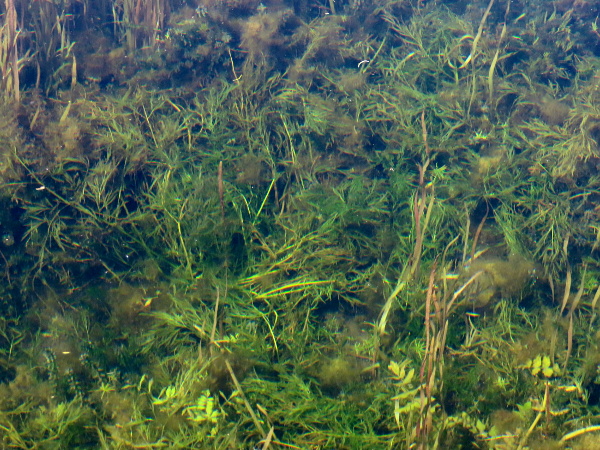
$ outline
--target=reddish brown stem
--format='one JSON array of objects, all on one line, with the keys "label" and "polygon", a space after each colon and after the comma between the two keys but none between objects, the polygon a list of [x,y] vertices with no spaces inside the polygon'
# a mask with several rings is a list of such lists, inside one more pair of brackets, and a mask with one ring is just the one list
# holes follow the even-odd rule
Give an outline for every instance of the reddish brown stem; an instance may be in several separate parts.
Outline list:
[{"label": "reddish brown stem", "polygon": [[218,191],[220,203],[222,219],[224,222],[225,214],[224,194],[223,177],[223,162],[221,161],[219,162],[218,171]]}]

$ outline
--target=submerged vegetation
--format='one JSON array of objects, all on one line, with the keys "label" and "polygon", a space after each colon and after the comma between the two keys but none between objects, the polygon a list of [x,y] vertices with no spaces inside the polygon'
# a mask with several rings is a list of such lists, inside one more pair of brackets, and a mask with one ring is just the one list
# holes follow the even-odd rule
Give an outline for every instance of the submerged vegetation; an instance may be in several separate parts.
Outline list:
[{"label": "submerged vegetation", "polygon": [[600,332],[597,327],[600,292],[600,176],[599,6],[579,0],[545,2],[378,0],[160,0],[4,1],[0,32],[0,236],[0,434],[3,448],[370,448],[595,449],[600,431]]}]

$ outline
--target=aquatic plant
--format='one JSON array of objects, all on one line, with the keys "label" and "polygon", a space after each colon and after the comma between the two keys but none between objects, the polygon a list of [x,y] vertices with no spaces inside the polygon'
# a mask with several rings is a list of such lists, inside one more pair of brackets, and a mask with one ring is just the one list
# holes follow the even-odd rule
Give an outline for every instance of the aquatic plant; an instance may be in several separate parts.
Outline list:
[{"label": "aquatic plant", "polygon": [[4,76],[0,131],[0,234],[1,293],[4,316],[0,326],[0,435],[7,447],[32,447],[313,448],[466,447],[513,448],[585,445],[597,431],[599,356],[595,328],[598,303],[598,138],[596,28],[593,16],[576,2],[534,3],[484,2],[446,4],[388,1],[299,2],[281,1],[172,2],[168,1],[39,2],[29,8],[14,0],[18,23],[32,23],[30,33],[14,27],[8,1],[4,7],[0,62]]}]

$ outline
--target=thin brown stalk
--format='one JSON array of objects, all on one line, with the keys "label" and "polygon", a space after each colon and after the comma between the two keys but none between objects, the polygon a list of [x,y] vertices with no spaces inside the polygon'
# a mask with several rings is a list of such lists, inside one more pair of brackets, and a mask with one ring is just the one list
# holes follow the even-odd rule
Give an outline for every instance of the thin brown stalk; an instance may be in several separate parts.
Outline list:
[{"label": "thin brown stalk", "polygon": [[567,336],[567,350],[564,363],[563,366],[563,370],[565,369],[568,363],[569,358],[572,351],[573,335],[573,317],[570,313],[569,316],[569,324]]},{"label": "thin brown stalk", "polygon": [[75,88],[77,84],[77,64],[75,55],[72,56],[71,76],[71,89]]},{"label": "thin brown stalk", "polygon": [[591,308],[593,312],[595,312],[595,308],[597,303],[600,298],[600,285],[599,285],[594,296],[591,304]]},{"label": "thin brown stalk", "polygon": [[[431,307],[433,302],[435,283],[436,267],[436,263],[435,261],[430,273],[429,282],[426,296],[425,313],[425,327],[426,343],[425,347],[426,351],[429,351],[431,344],[432,334],[431,311]],[[425,364],[423,363],[421,367],[420,376],[422,385],[424,383],[425,371]],[[428,371],[431,369],[428,367]]]},{"label": "thin brown stalk", "polygon": [[216,298],[214,311],[213,316],[213,323],[210,336],[210,343],[212,344],[216,344],[215,340],[216,332],[218,321],[218,313],[219,309],[220,299],[219,287],[217,285],[217,294]]},{"label": "thin brown stalk", "polygon": [[425,234],[430,217],[434,199],[433,192],[427,205],[427,188],[425,184],[425,174],[431,161],[429,156],[431,152],[428,142],[428,136],[425,118],[425,111],[422,111],[421,118],[422,136],[427,158],[422,165],[418,165],[419,175],[418,182],[419,186],[413,202],[413,213],[415,225],[415,242],[409,276],[411,279],[415,276],[420,264],[423,242]]},{"label": "thin brown stalk", "polygon": [[429,146],[427,137],[428,137],[427,129],[425,119],[425,111],[423,110],[421,114],[421,123],[423,140],[426,152],[426,155],[429,156],[431,152],[431,150]]},{"label": "thin brown stalk", "polygon": [[464,266],[467,262],[467,257],[468,247],[470,232],[471,222],[468,211],[466,211],[466,229],[465,229],[463,234],[464,238],[462,257],[462,265]]},{"label": "thin brown stalk", "polygon": [[223,163],[224,162],[220,161],[218,167],[218,191],[220,203],[222,220],[224,221],[225,217],[224,191],[223,178]]},{"label": "thin brown stalk", "polygon": [[546,429],[548,429],[550,424],[551,414],[550,390],[550,382],[546,381],[545,385],[544,404],[543,404],[546,417]]},{"label": "thin brown stalk", "polygon": [[556,296],[554,283],[554,279],[552,275],[553,274],[548,273],[548,281],[551,293],[552,300],[553,304],[556,299]]},{"label": "thin brown stalk", "polygon": [[427,203],[427,194],[424,187],[416,193],[413,205],[413,212],[415,224],[415,242],[412,255],[409,264],[405,266],[399,278],[394,290],[387,298],[379,318],[377,329],[380,335],[384,334],[388,318],[395,299],[411,280],[415,277],[419,267],[421,258],[424,237],[430,220],[435,198],[433,192],[430,194],[429,203]]},{"label": "thin brown stalk", "polygon": [[231,365],[227,359],[225,359],[225,363],[230,375],[232,380],[244,403],[247,410],[250,415],[253,422],[263,438],[263,439],[267,439],[267,435],[264,430],[256,414],[252,408],[231,366]]},{"label": "thin brown stalk", "polygon": [[570,266],[567,267],[567,272],[565,284],[565,288],[562,302],[560,312],[561,316],[562,315],[567,305],[570,294],[570,292],[572,281],[572,272]]},{"label": "thin brown stalk", "polygon": [[596,290],[595,294],[591,303],[591,309],[592,313],[590,319],[590,329],[592,328],[597,314],[596,311],[596,305],[598,301],[600,298],[600,284]]},{"label": "thin brown stalk", "polygon": [[587,267],[584,267],[584,270],[580,281],[580,285],[577,293],[574,298],[569,310],[569,314],[572,315],[579,304],[583,295],[584,287],[585,283],[585,279],[587,271]]},{"label": "thin brown stalk", "polygon": [[428,436],[432,426],[432,419],[431,404],[433,396],[433,391],[435,387],[436,369],[435,363],[438,361],[435,357],[437,352],[439,332],[436,336],[435,329],[435,325],[432,319],[432,307],[438,311],[439,307],[436,297],[436,289],[435,285],[437,261],[435,261],[430,273],[425,305],[425,336],[426,340],[425,351],[420,370],[420,416],[416,430],[417,438],[420,442],[419,446],[425,448],[428,440]]},{"label": "thin brown stalk", "polygon": [[425,188],[423,187],[420,201],[415,203],[415,242],[411,265],[411,269],[409,273],[409,279],[413,279],[416,275],[420,264],[422,253],[424,237],[430,220],[435,198],[433,191],[430,195],[429,202],[430,203],[426,204],[427,196]]},{"label": "thin brown stalk", "polygon": [[585,282],[586,269],[584,269],[584,272],[580,281],[580,285],[577,293],[570,307],[568,315],[569,321],[569,325],[567,337],[567,350],[563,367],[564,370],[567,365],[572,351],[573,341],[573,316],[576,309],[579,304],[581,299],[583,295]]},{"label": "thin brown stalk", "polygon": [[476,231],[473,239],[470,257],[471,262],[472,262],[475,255],[477,244],[484,225],[488,216],[488,211],[486,208],[486,213],[480,223]]},{"label": "thin brown stalk", "polygon": [[448,318],[457,300],[468,287],[480,276],[482,272],[477,272],[453,293],[446,293],[439,299],[437,293],[436,281],[437,267],[437,259],[431,270],[426,294],[424,326],[425,330],[425,354],[421,363],[420,374],[420,412],[416,430],[417,448],[427,449],[429,433],[432,429],[433,411],[432,405],[434,392],[438,392],[443,389],[442,381],[443,377],[445,344],[447,339],[449,326]]}]

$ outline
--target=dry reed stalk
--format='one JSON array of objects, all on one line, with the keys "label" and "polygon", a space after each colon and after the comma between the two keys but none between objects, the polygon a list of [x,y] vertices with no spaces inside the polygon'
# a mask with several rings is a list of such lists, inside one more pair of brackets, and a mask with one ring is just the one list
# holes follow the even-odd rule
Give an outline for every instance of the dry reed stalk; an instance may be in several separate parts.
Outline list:
[{"label": "dry reed stalk", "polygon": [[168,6],[166,0],[122,0],[118,6],[113,8],[113,15],[117,20],[120,15],[120,20],[123,30],[125,41],[129,50],[132,51],[140,47],[154,48],[159,41],[159,36],[163,29],[167,18]]},{"label": "dry reed stalk", "polygon": [[159,35],[164,28],[167,12],[168,3],[164,0],[138,0],[138,4],[144,2],[147,6],[144,11],[143,18],[141,19],[145,26],[147,37],[146,46],[154,48],[159,39]]},{"label": "dry reed stalk", "polygon": [[0,61],[2,76],[2,82],[5,97],[13,97],[16,102],[20,102],[19,64],[17,42],[18,35],[17,26],[17,17],[14,0],[5,0],[5,21],[0,31]]}]

